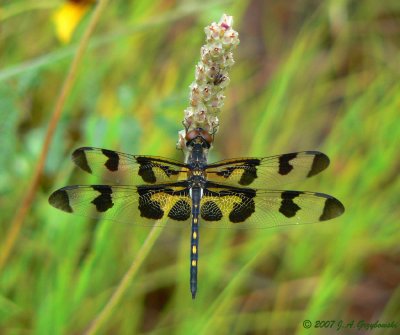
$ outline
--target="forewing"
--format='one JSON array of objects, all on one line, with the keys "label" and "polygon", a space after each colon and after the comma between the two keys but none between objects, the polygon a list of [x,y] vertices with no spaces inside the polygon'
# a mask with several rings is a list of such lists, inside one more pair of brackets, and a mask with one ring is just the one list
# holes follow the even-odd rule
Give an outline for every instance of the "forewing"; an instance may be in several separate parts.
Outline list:
[{"label": "forewing", "polygon": [[250,186],[256,188],[266,188],[270,189],[282,185],[311,177],[319,173],[329,166],[329,158],[323,153],[316,151],[305,151],[303,152],[292,153],[261,158],[242,158],[225,160],[208,165],[206,171],[208,180],[229,185],[243,187]]},{"label": "forewing", "polygon": [[114,186],[102,185],[86,185],[88,186],[77,185],[64,187],[54,192],[49,198],[49,203],[54,207],[64,211],[70,213],[92,218],[111,220],[125,223],[143,225],[170,225],[171,221],[177,222],[181,225],[190,218],[191,212],[191,200],[188,189],[184,183],[174,183],[174,184],[134,186],[126,186],[118,185]]},{"label": "forewing", "polygon": [[266,190],[259,190],[247,188],[241,188],[229,187],[212,183],[208,183],[201,200],[200,211],[202,220],[201,224],[217,228],[268,228],[287,225],[312,223],[329,220],[340,216],[344,211],[344,206],[336,198],[325,194],[312,192],[290,191]]},{"label": "forewing", "polygon": [[163,157],[130,155],[125,153],[98,148],[88,147],[82,147],[74,151],[72,155],[72,159],[76,165],[86,172],[103,177],[107,180],[119,184],[139,185],[142,184],[157,184],[174,182],[186,179],[188,170],[184,164]]}]

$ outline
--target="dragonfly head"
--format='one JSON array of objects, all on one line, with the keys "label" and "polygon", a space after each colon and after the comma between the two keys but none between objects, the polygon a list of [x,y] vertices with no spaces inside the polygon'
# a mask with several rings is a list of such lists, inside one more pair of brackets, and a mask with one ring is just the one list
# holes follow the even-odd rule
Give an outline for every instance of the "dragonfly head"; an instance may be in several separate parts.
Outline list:
[{"label": "dragonfly head", "polygon": [[191,130],[187,133],[185,137],[186,141],[186,146],[188,147],[192,147],[201,145],[201,147],[205,149],[209,149],[213,140],[213,136],[207,131],[201,128],[198,128]]}]

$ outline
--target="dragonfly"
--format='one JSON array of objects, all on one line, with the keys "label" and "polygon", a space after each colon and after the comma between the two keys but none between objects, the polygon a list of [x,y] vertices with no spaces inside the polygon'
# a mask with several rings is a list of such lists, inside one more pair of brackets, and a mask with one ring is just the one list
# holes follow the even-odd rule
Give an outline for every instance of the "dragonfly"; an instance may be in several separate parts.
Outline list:
[{"label": "dragonfly", "polygon": [[192,299],[196,297],[199,245],[199,225],[218,228],[267,228],[293,224],[302,224],[326,221],[344,214],[344,205],[337,199],[324,193],[289,190],[275,190],[278,186],[315,176],[328,167],[330,158],[318,151],[305,151],[259,158],[253,157],[234,158],[208,164],[207,157],[213,138],[206,130],[199,128],[187,132],[185,139],[189,153],[186,163],[155,156],[133,155],[105,149],[90,147],[82,147],[75,150],[72,155],[72,159],[77,166],[87,172],[113,181],[113,185],[74,185],[61,188],[50,195],[49,202],[52,206],[65,212],[93,218],[110,220],[141,225],[166,225],[191,226],[190,259],[190,288]]}]

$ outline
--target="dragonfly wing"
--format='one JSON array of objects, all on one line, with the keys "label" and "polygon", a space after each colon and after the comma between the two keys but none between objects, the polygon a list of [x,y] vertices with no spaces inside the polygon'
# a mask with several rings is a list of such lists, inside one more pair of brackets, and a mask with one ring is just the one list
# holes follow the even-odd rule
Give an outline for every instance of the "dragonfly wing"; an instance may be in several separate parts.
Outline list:
[{"label": "dragonfly wing", "polygon": [[208,227],[225,228],[268,228],[286,225],[311,223],[329,220],[340,216],[344,211],[344,206],[335,198],[327,194],[312,192],[271,190],[264,190],[245,188],[227,187],[227,186],[209,182],[204,192],[200,208],[201,217]]},{"label": "dragonfly wing", "polygon": [[156,225],[164,225],[167,220],[177,222],[181,225],[190,218],[191,212],[191,199],[189,195],[189,191],[185,183],[172,183],[174,184],[155,185],[129,186],[117,185],[113,186],[105,185],[76,185],[64,187],[54,192],[49,198],[49,203],[54,207],[67,212],[91,218],[111,220],[126,223],[130,223],[147,226]]},{"label": "dragonfly wing", "polygon": [[174,182],[184,180],[187,176],[188,169],[186,165],[166,158],[153,156],[143,156],[133,155],[105,149],[89,147],[83,147],[75,150],[72,155],[72,159],[76,165],[86,172],[103,177],[108,180],[118,184],[140,185],[143,184],[157,184]]},{"label": "dragonfly wing", "polygon": [[229,185],[240,187],[248,187],[273,189],[279,186],[311,177],[319,173],[328,167],[329,163],[329,158],[323,153],[316,151],[305,151],[303,152],[292,153],[261,158],[243,158],[231,159],[222,161],[208,165],[206,170],[208,180]]}]

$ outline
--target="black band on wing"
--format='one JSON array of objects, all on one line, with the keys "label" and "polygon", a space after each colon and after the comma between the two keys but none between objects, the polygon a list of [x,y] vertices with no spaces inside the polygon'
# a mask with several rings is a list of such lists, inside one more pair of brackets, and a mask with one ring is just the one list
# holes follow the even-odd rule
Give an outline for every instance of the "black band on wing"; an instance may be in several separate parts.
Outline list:
[{"label": "black band on wing", "polygon": [[241,203],[235,203],[233,209],[229,215],[230,222],[237,223],[243,222],[247,219],[255,212],[255,203],[253,199],[243,198]]},{"label": "black band on wing", "polygon": [[201,207],[201,211],[200,213],[202,218],[207,221],[220,221],[223,217],[222,211],[220,209],[216,203],[212,201],[206,201]]},{"label": "black band on wing", "polygon": [[325,221],[339,216],[343,213],[344,213],[345,209],[342,203],[336,199],[332,197],[328,197],[330,198],[327,198],[324,206],[322,215],[319,217],[320,221]]},{"label": "black band on wing", "polygon": [[93,185],[92,188],[97,191],[100,192],[100,195],[94,199],[91,203],[95,205],[98,212],[104,212],[113,207],[114,205],[113,201],[112,200],[112,194],[113,192],[111,187],[106,185]]},{"label": "black band on wing", "polygon": [[135,159],[139,165],[139,169],[138,173],[142,178],[145,182],[153,184],[157,181],[156,174],[154,171],[154,168],[158,168],[165,173],[166,176],[169,177],[172,175],[179,175],[180,171],[172,169],[167,165],[162,165],[163,161],[154,159],[155,158],[141,157],[140,156]]},{"label": "black band on wing", "polygon": [[[205,200],[201,208],[201,217],[207,221],[218,221],[223,219],[223,210],[218,206],[230,205],[230,211],[228,215],[230,222],[235,223],[243,222],[251,216],[255,211],[255,202],[256,190],[248,188],[239,188],[231,186],[220,185],[212,182],[207,182],[204,191],[203,196],[205,199],[210,198],[210,200]],[[218,202],[212,200],[213,198],[220,199]]]},{"label": "black band on wing", "polygon": [[105,163],[104,165],[106,166],[108,170],[113,171],[118,171],[119,163],[119,155],[114,151],[109,150],[105,149],[102,149],[102,152],[108,159]]},{"label": "black band on wing", "polygon": [[[150,219],[158,220],[164,217],[165,214],[170,218],[179,221],[184,221],[190,218],[191,212],[191,207],[189,203],[190,198],[189,195],[189,191],[187,187],[187,182],[179,182],[172,185],[162,185],[150,186],[144,185],[136,187],[139,195],[139,203],[138,208],[142,217]],[[158,195],[166,198],[165,202],[172,201],[173,204],[168,213],[165,213],[161,201],[157,196]],[[181,188],[177,190],[171,187]],[[172,199],[168,199],[168,197],[173,197]]]},{"label": "black band on wing", "polygon": [[89,173],[92,173],[92,171],[88,163],[87,158],[85,152],[86,151],[93,150],[89,147],[83,147],[75,150],[72,154],[72,158],[76,165],[82,169],[83,170]]},{"label": "black band on wing", "polygon": [[182,200],[178,200],[173,206],[169,212],[168,217],[174,220],[180,221],[184,221],[190,218],[191,214],[191,207],[187,201]]},{"label": "black band on wing", "polygon": [[[328,167],[330,162],[328,156],[320,152],[315,152],[315,153],[315,154],[311,168],[307,176],[307,177],[311,177],[319,173],[324,170]],[[313,152],[309,152],[312,154]]]},{"label": "black band on wing", "polygon": [[[225,168],[220,171],[216,172],[216,175],[227,179],[235,172],[240,171],[243,173],[238,183],[244,186],[250,185],[257,177],[257,170],[256,166],[260,166],[260,159],[247,159],[243,161],[238,160],[236,163],[239,165],[235,166],[229,166]],[[215,168],[219,166],[218,164],[213,164],[211,168]]]},{"label": "black band on wing", "polygon": [[51,194],[49,198],[49,203],[54,207],[69,213],[73,213],[73,210],[70,204],[68,193],[64,188],[56,191]]},{"label": "black band on wing", "polygon": [[295,216],[297,212],[301,209],[293,200],[297,197],[303,193],[304,192],[296,191],[283,191],[281,195],[281,200],[282,198],[280,209],[279,207],[279,212],[280,212],[287,217],[290,218]]},{"label": "black band on wing", "polygon": [[290,163],[291,160],[297,157],[297,153],[290,153],[288,154],[284,154],[279,157],[279,174],[282,175],[286,175],[292,171],[293,170],[293,166]]}]

